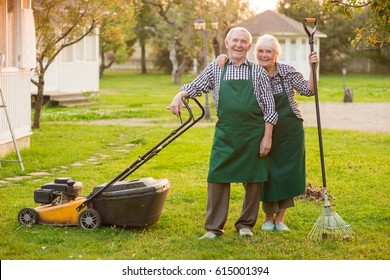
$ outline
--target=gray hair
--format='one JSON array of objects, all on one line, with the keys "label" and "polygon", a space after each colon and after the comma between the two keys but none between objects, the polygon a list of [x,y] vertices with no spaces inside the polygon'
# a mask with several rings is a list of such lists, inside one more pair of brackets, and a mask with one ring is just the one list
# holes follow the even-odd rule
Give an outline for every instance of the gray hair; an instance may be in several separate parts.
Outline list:
[{"label": "gray hair", "polygon": [[273,36],[269,34],[265,34],[261,36],[260,36],[257,41],[254,50],[254,54],[256,58],[256,53],[259,48],[262,47],[267,47],[273,49],[277,54],[277,56],[278,58],[281,53],[281,47],[279,41]]},{"label": "gray hair", "polygon": [[246,28],[242,27],[235,27],[233,28],[227,33],[226,38],[225,40],[230,41],[232,36],[234,32],[238,32],[243,31],[241,32],[246,32],[249,38],[249,44],[252,44],[252,36],[251,34]]}]

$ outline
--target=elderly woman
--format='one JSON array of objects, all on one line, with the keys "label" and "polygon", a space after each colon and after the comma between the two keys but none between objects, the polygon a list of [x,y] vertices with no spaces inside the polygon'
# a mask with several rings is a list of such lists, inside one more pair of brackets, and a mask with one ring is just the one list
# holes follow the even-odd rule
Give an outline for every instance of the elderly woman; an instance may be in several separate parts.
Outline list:
[{"label": "elderly woman", "polygon": [[[302,115],[298,107],[298,103],[295,99],[295,91],[304,96],[314,96],[314,86],[311,72],[309,79],[305,80],[302,74],[289,65],[279,63],[278,58],[281,52],[281,48],[277,39],[271,35],[266,34],[258,38],[255,48],[255,56],[258,62],[266,71],[270,79],[270,84],[273,94],[275,102],[275,108],[278,114],[278,123],[274,126],[272,140],[272,148],[269,154],[269,177],[264,188],[261,188],[260,200],[263,201],[262,206],[265,213],[265,220],[262,225],[261,229],[265,231],[285,231],[290,229],[284,223],[284,218],[287,208],[294,207],[294,197],[305,193],[306,184],[305,150],[303,120]],[[316,52],[312,52],[309,56],[309,63],[318,66],[319,60]],[[216,59],[219,66],[223,65],[226,60],[226,56],[222,55]]]}]

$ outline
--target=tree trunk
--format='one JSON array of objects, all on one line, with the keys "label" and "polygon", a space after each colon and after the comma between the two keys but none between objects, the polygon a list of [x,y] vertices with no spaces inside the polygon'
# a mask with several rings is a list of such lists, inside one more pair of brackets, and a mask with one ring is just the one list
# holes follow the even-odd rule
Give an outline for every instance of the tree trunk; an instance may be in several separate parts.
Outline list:
[{"label": "tree trunk", "polygon": [[146,49],[145,44],[143,40],[140,40],[141,48],[141,68],[142,74],[146,74],[147,73],[146,62]]},{"label": "tree trunk", "polygon": [[103,76],[105,68],[104,66],[105,62],[104,52],[104,48],[101,43],[100,53],[101,59],[101,61],[99,67],[99,78],[100,80]]},{"label": "tree trunk", "polygon": [[181,80],[182,76],[186,69],[190,60],[189,58],[185,57],[182,61],[179,67],[179,69],[176,74],[176,79],[177,83],[181,83]]},{"label": "tree trunk", "polygon": [[171,73],[172,77],[172,81],[175,85],[176,84],[180,83],[180,74],[178,77],[179,67],[178,62],[176,54],[176,50],[175,50],[174,46],[171,46],[169,58],[172,64],[172,71]]},{"label": "tree trunk", "polygon": [[34,129],[39,129],[40,127],[40,120],[41,112],[43,104],[43,100],[44,84],[44,73],[39,73],[37,89],[37,96],[35,106],[34,119],[32,127]]},{"label": "tree trunk", "polygon": [[[100,80],[103,76],[104,72],[105,69],[103,61],[99,66],[99,78]],[[103,54],[102,58],[104,56]]]},{"label": "tree trunk", "polygon": [[218,40],[216,36],[213,39],[213,46],[215,58],[219,56],[220,54],[220,48]]}]

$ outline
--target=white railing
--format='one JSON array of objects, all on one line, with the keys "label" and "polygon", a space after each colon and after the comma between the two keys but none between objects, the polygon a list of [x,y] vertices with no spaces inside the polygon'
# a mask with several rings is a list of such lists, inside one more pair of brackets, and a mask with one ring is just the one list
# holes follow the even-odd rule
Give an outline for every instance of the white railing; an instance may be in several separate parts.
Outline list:
[{"label": "white railing", "polygon": [[[2,90],[5,98],[5,102],[7,107],[9,116],[14,132],[16,139],[19,139],[31,135],[31,105],[30,74],[29,70],[14,69],[16,71],[6,70],[3,67],[3,71],[0,74],[0,87]],[[12,143],[12,138],[6,118],[4,110],[0,109],[0,145],[10,142]]]}]

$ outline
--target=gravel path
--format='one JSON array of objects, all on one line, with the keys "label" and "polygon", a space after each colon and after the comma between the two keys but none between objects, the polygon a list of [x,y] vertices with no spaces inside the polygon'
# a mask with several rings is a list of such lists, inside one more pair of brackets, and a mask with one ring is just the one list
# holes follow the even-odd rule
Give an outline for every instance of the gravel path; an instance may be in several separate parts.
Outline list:
[{"label": "gravel path", "polygon": [[[390,103],[349,103],[321,102],[320,107],[321,127],[324,128],[342,130],[349,130],[376,133],[374,132],[386,133],[390,133]],[[148,126],[161,125],[161,119],[144,119],[139,118],[135,119],[126,119],[102,120],[87,122],[91,124],[108,125]],[[299,106],[304,118],[304,127],[317,127],[315,104],[314,102],[300,102]],[[169,126],[176,125],[172,122],[174,118],[167,117],[164,124]],[[214,125],[214,122],[207,122],[203,120],[195,125]]]},{"label": "gravel path", "polygon": [[[323,128],[360,131],[365,132],[377,132],[390,133],[390,103],[345,103],[325,102],[321,102],[319,108],[320,106],[321,127]],[[304,118],[304,125],[308,127],[316,127],[317,125],[315,106],[315,102],[300,102],[300,108]]]}]

